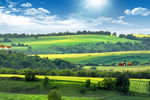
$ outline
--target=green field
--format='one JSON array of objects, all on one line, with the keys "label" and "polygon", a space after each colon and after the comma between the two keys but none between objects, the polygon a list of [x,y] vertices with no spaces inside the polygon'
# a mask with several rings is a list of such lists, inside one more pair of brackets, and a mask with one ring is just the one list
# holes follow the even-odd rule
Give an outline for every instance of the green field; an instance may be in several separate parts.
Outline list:
[{"label": "green field", "polygon": [[[32,46],[32,51],[35,53],[41,54],[60,53],[56,50],[53,50],[53,47],[60,46],[66,46],[75,45],[79,44],[86,43],[90,44],[100,42],[106,42],[111,41],[109,42],[115,43],[120,41],[121,42],[138,42],[140,41],[130,40],[128,39],[111,36],[101,35],[67,35],[65,36],[51,36],[39,37],[38,39],[32,38],[13,38],[9,39],[13,42],[10,43],[2,42],[0,44],[5,45],[11,45],[11,43],[17,44],[20,43],[27,44],[31,46]],[[11,49],[24,52],[27,52],[28,47],[14,47]],[[1,41],[3,39],[1,38],[0,38]]]},{"label": "green field", "polygon": [[55,54],[41,55],[38,56],[42,57],[48,57],[50,59],[54,59],[58,58],[66,60],[77,64],[82,63],[82,64],[91,62],[93,63],[102,64],[103,61],[106,64],[116,63],[123,62],[123,60],[126,60],[127,62],[138,61],[142,63],[143,65],[143,63],[147,63],[150,59],[150,51],[123,51],[121,52],[114,52],[98,53],[91,53],[75,54]]},{"label": "green field", "polygon": [[[48,76],[50,79],[50,85],[51,87],[55,86],[56,87],[57,85],[57,89],[62,93],[63,97],[64,100],[149,100],[149,97],[140,97],[140,94],[138,98],[138,96],[123,96],[116,92],[112,91],[101,90],[91,91],[91,90],[86,92],[85,94],[82,94],[78,91],[84,87],[85,81],[86,79],[90,79],[92,80],[92,84],[96,83],[99,81],[103,80],[103,78],[77,77],[59,76]],[[1,74],[0,77],[0,100],[47,100],[47,93],[42,87],[42,80],[34,82],[18,81],[13,80],[9,79],[9,77],[17,76],[20,77],[25,77],[22,75],[9,75]],[[149,94],[148,88],[149,90],[148,82],[150,82],[150,79],[130,79],[131,84],[130,87],[130,91],[147,94]],[[46,76],[37,76],[38,78],[42,79]],[[3,78],[4,77],[6,78]],[[7,78],[8,77],[8,80]]]}]

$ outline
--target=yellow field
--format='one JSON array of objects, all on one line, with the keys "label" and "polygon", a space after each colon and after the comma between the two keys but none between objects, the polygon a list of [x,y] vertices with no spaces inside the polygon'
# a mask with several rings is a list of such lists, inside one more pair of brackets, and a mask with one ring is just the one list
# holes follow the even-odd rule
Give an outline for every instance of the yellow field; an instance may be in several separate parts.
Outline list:
[{"label": "yellow field", "polygon": [[[105,71],[103,70],[107,71],[105,70],[110,71],[108,70],[116,71],[120,71],[118,72],[125,71],[141,71],[150,70],[150,66],[145,66],[141,65],[143,66],[127,66],[123,67],[119,66],[106,66],[108,67],[104,66],[97,66],[97,68],[96,66],[97,70]],[[85,66],[84,69],[88,70],[92,68],[92,66]]]},{"label": "yellow field", "polygon": [[[87,78],[88,79],[91,79],[92,84],[93,83],[98,83],[96,82],[101,81],[105,78],[100,78],[86,77],[79,77],[65,76],[46,76],[50,78],[48,79],[58,80],[71,81],[81,82],[85,82]],[[0,77],[20,77],[24,78],[24,75],[16,75],[4,74],[0,74]],[[144,81],[149,82],[150,80],[150,79],[129,79],[132,81]],[[44,79],[45,76],[39,75],[35,76],[40,79]]]},{"label": "yellow field", "polygon": [[[43,58],[48,57],[50,59],[63,58],[70,58],[83,57],[97,56],[108,56],[117,55],[126,54],[130,54],[135,53],[133,54],[140,53],[150,53],[150,51],[125,51],[121,52],[113,52],[99,53],[89,53],[75,54],[49,54],[43,55],[45,54],[37,55]],[[33,54],[32,56],[34,56]]]},{"label": "yellow field", "polygon": [[150,37],[150,35],[138,34],[134,34],[134,36],[139,37]]}]

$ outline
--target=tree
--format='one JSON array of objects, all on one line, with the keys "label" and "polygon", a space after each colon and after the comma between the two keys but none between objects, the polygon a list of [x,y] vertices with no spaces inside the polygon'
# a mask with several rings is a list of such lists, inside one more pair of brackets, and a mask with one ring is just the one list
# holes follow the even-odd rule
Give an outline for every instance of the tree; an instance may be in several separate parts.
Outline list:
[{"label": "tree", "polygon": [[8,38],[4,38],[3,42],[10,42],[12,41]]},{"label": "tree", "polygon": [[118,34],[114,33],[111,35],[115,36]]},{"label": "tree", "polygon": [[116,80],[114,80],[111,78],[105,78],[102,82],[104,88],[108,90],[112,90],[116,88]]},{"label": "tree", "polygon": [[90,88],[91,82],[91,81],[92,80],[88,79],[87,78],[85,86],[88,88]]},{"label": "tree", "polygon": [[60,94],[57,90],[53,90],[49,92],[48,95],[48,100],[62,100],[62,97],[61,92]]},{"label": "tree", "polygon": [[117,81],[116,85],[119,91],[125,93],[126,95],[129,91],[129,89],[130,83],[129,78],[126,74],[122,74],[118,76],[117,75],[116,83]]},{"label": "tree", "polygon": [[43,85],[44,89],[49,89],[49,78],[47,77],[45,77],[43,81]]},{"label": "tree", "polygon": [[35,73],[31,71],[33,70],[29,69],[28,69],[25,75],[25,80],[28,81],[35,81],[36,80]]}]

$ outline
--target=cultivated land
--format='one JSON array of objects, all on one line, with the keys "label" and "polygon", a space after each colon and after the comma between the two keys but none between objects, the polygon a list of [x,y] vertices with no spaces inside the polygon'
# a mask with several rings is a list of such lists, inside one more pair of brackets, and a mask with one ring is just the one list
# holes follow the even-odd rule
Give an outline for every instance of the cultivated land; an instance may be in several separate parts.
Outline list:
[{"label": "cultivated land", "polygon": [[[41,54],[58,53],[60,52],[58,51],[53,48],[57,46],[60,47],[58,46],[62,47],[61,46],[65,47],[66,46],[75,45],[79,44],[86,43],[90,44],[100,42],[106,42],[110,41],[111,43],[115,43],[120,41],[121,42],[141,42],[139,41],[131,40],[123,38],[120,38],[116,36],[99,35],[68,35],[64,36],[48,36],[40,37],[37,39],[29,37],[31,38],[13,38],[9,39],[13,42],[7,42],[9,43],[3,42],[0,43],[0,44],[7,45],[11,45],[12,43],[16,44],[20,43],[30,45],[28,46],[32,46],[32,49],[33,53]],[[13,47],[12,49],[14,50],[21,51],[27,53],[28,47]],[[0,38],[1,41],[3,39],[1,38]]]},{"label": "cultivated land", "polygon": [[[140,66],[95,66],[96,68],[96,70],[105,71],[120,71],[118,72],[127,71],[143,71],[150,70],[150,66],[144,66],[140,65],[142,66],[138,65]],[[91,66],[84,66],[84,69],[88,70],[92,70],[90,69],[94,67]]]},{"label": "cultivated land", "polygon": [[78,64],[82,64],[91,62],[93,63],[102,64],[103,61],[106,64],[118,63],[123,61],[124,60],[128,61],[126,62],[138,61],[142,63],[147,63],[150,59],[150,51],[123,51],[121,52],[114,52],[98,53],[91,53],[75,54],[55,54],[41,55],[38,56],[42,57],[48,57],[50,59],[55,59],[57,58],[62,59]]},{"label": "cultivated land", "polygon": [[[149,97],[128,96],[123,96],[116,92],[103,90],[91,91],[89,91],[85,94],[80,94],[80,89],[84,87],[85,81],[87,79],[91,79],[92,83],[93,84],[98,82],[99,81],[103,80],[103,78],[99,78],[81,77],[77,77],[59,76],[47,76],[50,78],[50,82],[52,87],[55,86],[56,88],[56,85],[58,89],[63,95],[64,100],[117,100],[115,99],[124,100],[149,100]],[[0,77],[0,95],[1,99],[0,100],[41,100],[47,100],[47,95],[44,94],[46,93],[44,89],[43,91],[42,84],[42,80],[34,82],[18,81],[7,79],[7,77],[14,77],[12,76],[24,77],[24,75],[11,75],[1,74]],[[130,91],[147,94],[149,94],[148,88],[149,90],[148,82],[150,82],[150,80],[148,79],[130,79],[131,84],[130,87]],[[46,76],[37,76],[38,78],[42,79]],[[14,94],[15,93],[21,93],[21,94]],[[22,93],[26,93],[24,94],[23,95]],[[26,94],[27,92],[29,94]],[[11,94],[12,92],[13,94]],[[42,95],[43,93],[44,95]],[[3,78],[4,77],[6,78]]]}]

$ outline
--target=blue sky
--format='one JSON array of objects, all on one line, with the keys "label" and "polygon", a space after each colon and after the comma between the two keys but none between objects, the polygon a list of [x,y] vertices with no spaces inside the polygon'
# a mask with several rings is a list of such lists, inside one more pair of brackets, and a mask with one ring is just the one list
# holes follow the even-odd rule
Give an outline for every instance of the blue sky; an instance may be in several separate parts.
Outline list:
[{"label": "blue sky", "polygon": [[33,34],[40,33],[62,32],[69,31],[73,32],[76,31],[80,31],[84,30],[91,31],[105,30],[113,32],[129,34],[131,33],[140,34],[150,34],[150,0],[0,0],[0,33],[35,33]]}]

